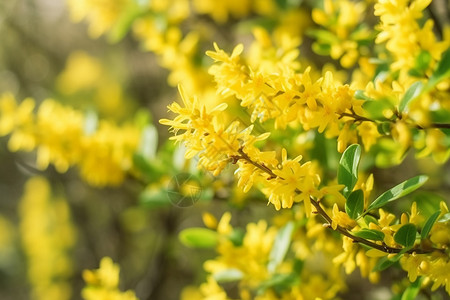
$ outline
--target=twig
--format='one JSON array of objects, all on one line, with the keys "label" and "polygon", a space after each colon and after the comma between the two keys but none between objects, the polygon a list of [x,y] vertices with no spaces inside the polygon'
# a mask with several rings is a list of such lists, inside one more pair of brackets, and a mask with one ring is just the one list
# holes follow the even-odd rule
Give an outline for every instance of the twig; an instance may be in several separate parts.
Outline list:
[{"label": "twig", "polygon": [[[360,237],[356,236],[352,234],[346,229],[338,225],[335,230],[351,239],[356,243],[363,244],[386,253],[399,253],[405,249],[403,248],[397,248],[391,247],[383,243],[379,244]],[[241,155],[232,157],[235,162],[239,160],[239,159],[243,159],[258,168],[270,175],[269,179],[278,178],[282,180],[284,179],[275,174],[271,169],[264,165],[258,163],[254,161],[240,148],[237,152]],[[321,206],[319,200],[315,200],[310,195],[310,200],[312,204],[316,209],[318,214],[322,216],[327,222],[327,226],[331,229],[332,219]],[[405,253],[412,253],[423,254],[430,253],[434,251],[439,251],[443,253],[444,249],[439,249],[433,248],[429,250],[426,250],[418,248],[413,248],[406,251]],[[297,194],[301,192],[296,190]]]}]

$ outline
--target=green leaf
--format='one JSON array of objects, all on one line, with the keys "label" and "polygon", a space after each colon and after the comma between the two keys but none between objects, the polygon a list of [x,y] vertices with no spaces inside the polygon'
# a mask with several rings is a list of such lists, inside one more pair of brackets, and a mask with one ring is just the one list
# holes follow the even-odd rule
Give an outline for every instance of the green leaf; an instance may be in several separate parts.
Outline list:
[{"label": "green leaf", "polygon": [[354,234],[355,236],[366,239],[376,241],[383,241],[383,240],[385,236],[383,232],[377,230],[364,228]]},{"label": "green leaf", "polygon": [[111,30],[108,37],[110,42],[114,43],[118,42],[125,37],[132,25],[135,20],[149,11],[133,2],[126,7],[126,8],[122,10],[120,15],[117,21]]},{"label": "green leaf", "polygon": [[215,231],[205,228],[197,227],[188,228],[183,230],[179,233],[179,239],[181,243],[188,247],[197,248],[211,248],[215,247],[218,241],[218,235]]},{"label": "green leaf", "polygon": [[257,289],[257,294],[261,294],[265,292],[266,290],[271,288],[275,290],[275,291],[279,293],[290,288],[290,287],[298,282],[298,275],[294,273],[289,273],[287,274],[275,274],[270,278],[267,280],[263,281]]},{"label": "green leaf", "polygon": [[439,215],[441,211],[439,210],[429,217],[426,222],[422,229],[421,235],[421,239],[425,239],[428,235],[434,224],[439,216]]},{"label": "green leaf", "polygon": [[432,59],[432,57],[429,51],[425,50],[421,50],[421,51],[415,60],[415,69],[417,69],[423,72],[424,71],[428,68],[430,63]]},{"label": "green leaf", "polygon": [[415,282],[411,283],[410,286],[408,286],[402,295],[401,300],[412,300],[416,299],[421,287],[421,285],[424,279],[424,277],[418,277]]},{"label": "green leaf", "polygon": [[377,125],[377,129],[380,134],[387,135],[391,133],[391,122],[385,121],[387,122],[382,122]]},{"label": "green leaf", "polygon": [[243,229],[239,228],[234,228],[232,232],[228,235],[229,240],[233,243],[233,245],[237,247],[242,246],[244,237],[245,236],[245,232]]},{"label": "green leaf", "polygon": [[345,210],[349,217],[353,219],[357,219],[362,213],[364,208],[364,195],[363,190],[359,189],[352,192],[347,199],[346,203],[345,204]]},{"label": "green leaf", "polygon": [[160,179],[162,175],[166,173],[167,171],[167,165],[165,169],[161,168],[163,167],[158,166],[155,160],[151,161],[147,160],[143,155],[139,153],[135,153],[133,156],[133,166],[144,176],[146,180],[151,181],[155,181]]},{"label": "green leaf", "polygon": [[333,33],[327,30],[319,29],[318,29],[307,30],[307,34],[317,39],[319,43],[334,44],[338,42],[339,42],[339,38]]},{"label": "green leaf", "polygon": [[436,71],[433,73],[428,81],[426,86],[424,90],[428,91],[438,84],[438,83],[447,78],[450,77],[450,49],[448,49],[442,54],[441,59],[438,64]]},{"label": "green leaf", "polygon": [[356,183],[358,178],[358,166],[360,159],[361,151],[361,147],[357,144],[353,144],[348,147],[344,152],[339,163],[338,174],[338,183],[345,185],[343,190],[343,194],[346,198],[349,195]]},{"label": "green leaf", "polygon": [[405,93],[399,104],[399,110],[400,112],[404,112],[408,107],[409,103],[418,97],[421,93],[423,89],[423,84],[421,81],[417,81],[411,85]]},{"label": "green leaf", "polygon": [[219,271],[213,274],[213,278],[218,282],[222,283],[223,282],[228,282],[237,281],[241,279],[242,279],[244,274],[239,269],[231,268],[232,269],[227,269]]},{"label": "green leaf", "polygon": [[384,270],[388,268],[397,262],[398,261],[391,260],[386,257],[381,257],[383,258],[379,259],[377,263],[374,267],[372,271],[375,272],[379,272]]},{"label": "green leaf", "polygon": [[381,258],[374,267],[372,271],[375,272],[379,272],[384,270],[396,263],[408,249],[404,248],[406,249],[402,249],[398,254],[391,258],[389,258],[386,256]]},{"label": "green leaf", "polygon": [[414,67],[408,71],[408,74],[412,76],[419,77],[423,77],[431,62],[432,58],[431,54],[427,51],[426,50],[422,50],[416,58],[415,61]]},{"label": "green leaf", "polygon": [[362,106],[370,119],[379,120],[386,120],[386,118],[383,113],[385,112],[383,111],[390,110],[394,112],[395,108],[389,99],[385,98],[381,98],[383,99],[379,99],[371,101],[367,101],[363,102]]},{"label": "green leaf", "polygon": [[286,225],[281,228],[278,232],[271,250],[269,258],[269,262],[267,266],[269,272],[272,273],[275,271],[277,266],[283,261],[286,254],[289,248],[291,241],[292,233],[294,229],[294,223],[289,221]]},{"label": "green leaf", "polygon": [[141,154],[148,159],[153,159],[156,157],[156,153],[158,144],[158,133],[156,128],[154,125],[148,124],[150,125],[145,126],[143,130],[142,130],[140,143],[139,148],[139,153]]},{"label": "green leaf", "polygon": [[171,204],[168,197],[167,196],[167,190],[162,188],[158,189],[159,188],[154,188],[156,189],[151,189],[145,190],[139,195],[138,200],[140,204],[141,205],[148,208],[157,208],[167,206]]},{"label": "green leaf", "polygon": [[417,189],[421,186],[428,180],[428,176],[424,175],[421,175],[414,177],[405,181],[385,192],[372,202],[369,206],[367,210],[368,211],[375,209],[381,208],[383,206],[387,203],[393,201],[406,195],[412,192]]},{"label": "green leaf", "polygon": [[397,243],[402,245],[407,248],[411,248],[414,245],[416,237],[417,230],[414,224],[408,223],[399,228],[399,229],[394,235],[394,239]]}]

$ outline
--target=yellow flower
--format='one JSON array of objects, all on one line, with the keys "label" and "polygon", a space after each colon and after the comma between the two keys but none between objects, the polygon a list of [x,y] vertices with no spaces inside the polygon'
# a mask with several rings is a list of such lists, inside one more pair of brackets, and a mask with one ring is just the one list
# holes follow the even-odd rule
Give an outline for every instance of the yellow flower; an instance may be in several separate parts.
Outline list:
[{"label": "yellow flower", "polygon": [[47,180],[41,177],[33,177],[27,181],[19,207],[20,227],[20,237],[28,264],[27,274],[31,287],[31,299],[37,299],[62,300],[71,298],[71,291],[70,278],[73,272],[73,265],[69,253],[75,244],[76,232],[71,222],[69,207],[65,199],[61,197],[57,198],[52,196],[50,186]]},{"label": "yellow flower", "polygon": [[102,0],[68,0],[68,4],[70,9],[71,17],[73,21],[78,22],[85,18],[90,22],[89,33],[93,38],[96,38],[103,34],[107,31],[111,29],[118,20],[121,14],[130,2],[129,0],[118,0],[114,1]]},{"label": "yellow flower", "polygon": [[72,94],[78,91],[90,88],[97,84],[103,73],[103,69],[99,61],[93,57],[82,51],[76,51],[71,53],[67,61],[65,69],[58,77],[57,85],[62,92],[68,94]]},{"label": "yellow flower", "polygon": [[350,230],[356,226],[357,225],[356,221],[352,219],[344,212],[339,211],[338,205],[335,203],[333,206],[332,214],[331,219],[332,219],[332,223],[331,225],[334,230],[336,230],[338,226]]},{"label": "yellow flower", "polygon": [[312,12],[312,17],[315,22],[325,28],[328,31],[325,39],[322,35],[318,35],[315,43],[313,47],[319,48],[324,46],[330,49],[329,54],[333,59],[340,59],[340,64],[345,68],[351,68],[355,63],[360,55],[365,50],[357,44],[361,41],[368,40],[371,34],[370,30],[361,25],[366,9],[366,4],[363,2],[354,2],[346,0],[339,0],[335,1],[329,0],[325,0],[323,10],[319,8],[314,8]]},{"label": "yellow flower", "polygon": [[83,298],[87,300],[109,299],[120,300],[138,300],[133,291],[130,290],[125,292],[121,292],[118,287],[119,283],[119,277],[120,267],[112,261],[111,257],[103,257],[100,263],[100,268],[95,270],[84,270],[83,277],[87,285],[83,288],[82,293]]},{"label": "yellow flower", "polygon": [[282,160],[278,168],[273,170],[274,174],[278,176],[275,178],[269,179],[265,182],[266,186],[262,190],[264,194],[268,197],[269,202],[273,204],[278,211],[281,208],[288,208],[292,207],[293,203],[304,201],[306,212],[309,214],[311,210],[311,206],[309,197],[318,192],[317,188],[320,182],[320,177],[315,171],[310,161],[303,164],[299,163],[303,156],[298,156],[292,160],[287,158],[287,151],[282,148]]},{"label": "yellow flower", "polygon": [[201,14],[208,14],[218,23],[224,23],[228,20],[230,16],[237,18],[242,18],[246,16],[251,12],[252,6],[252,0],[234,0],[222,1],[218,2],[213,0],[194,0],[193,5],[196,11]]},{"label": "yellow flower", "polygon": [[392,70],[399,70],[405,75],[409,69],[414,66],[414,60],[422,49],[430,53],[434,60],[438,60],[441,54],[448,46],[448,42],[437,42],[433,30],[433,21],[428,19],[421,29],[418,22],[422,17],[422,11],[430,4],[431,0],[400,1],[378,0],[374,7],[375,9],[374,14],[380,17],[381,22],[379,26],[380,32],[376,39],[376,43],[381,43],[386,42],[386,47],[394,57],[394,63],[390,65]]},{"label": "yellow flower", "polygon": [[378,138],[381,136],[377,129],[377,127],[375,123],[371,122],[361,122],[361,124],[357,126],[358,135],[361,137],[362,142],[364,146],[365,151],[369,151],[372,146],[376,144]]}]

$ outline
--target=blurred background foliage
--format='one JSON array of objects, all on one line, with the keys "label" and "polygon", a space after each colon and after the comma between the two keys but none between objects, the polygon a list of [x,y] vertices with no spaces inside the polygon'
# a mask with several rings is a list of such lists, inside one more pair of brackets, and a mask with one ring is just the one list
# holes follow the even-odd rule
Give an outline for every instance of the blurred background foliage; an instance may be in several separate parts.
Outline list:
[{"label": "blurred background foliage", "polygon": [[[129,28],[118,28],[109,36],[99,36],[104,29],[85,22],[73,23],[65,1],[41,0],[9,0],[0,2],[0,93],[9,92],[17,99],[33,97],[38,105],[51,98],[82,113],[87,129],[101,119],[121,125],[131,123],[148,129],[149,141],[133,159],[137,168],[126,174],[123,183],[117,186],[98,188],[81,180],[77,170],[70,168],[62,174],[51,163],[44,171],[36,166],[36,153],[8,151],[8,137],[0,137],[0,299],[29,299],[32,294],[38,299],[80,299],[83,283],[82,270],[97,268],[102,257],[109,256],[121,266],[121,290],[133,289],[140,299],[178,299],[183,286],[204,282],[203,261],[214,256],[213,250],[192,249],[182,245],[177,235],[183,228],[203,226],[202,213],[208,211],[219,218],[225,210],[233,213],[233,226],[244,228],[247,223],[281,214],[267,207],[264,198],[256,192],[245,195],[231,184],[232,175],[224,176],[219,183],[211,175],[200,173],[181,157],[172,143],[166,143],[168,132],[155,121],[167,116],[167,103],[179,98],[175,87],[178,78],[187,74],[174,74],[170,61],[178,57],[159,57],[147,50],[158,52],[135,37],[140,35],[139,25],[134,26],[135,34],[126,34]],[[266,1],[256,1],[255,8],[250,8],[250,1],[230,1],[229,15],[221,13],[227,10],[208,6],[208,1],[196,1],[198,14],[187,21],[186,25],[196,29],[208,38],[193,57],[204,67],[212,63],[203,59],[203,52],[212,48],[212,40],[231,46],[238,41],[248,43],[251,33],[250,28],[256,24],[271,27],[282,19],[285,27],[301,30],[313,21],[305,11],[282,12],[287,6],[295,7],[300,1]],[[433,207],[450,194],[450,166],[439,167],[430,159],[415,160],[410,154],[402,164],[394,168],[373,170],[377,190],[383,191],[412,174],[426,172],[431,178],[426,192],[414,196],[433,198]],[[192,206],[178,207],[168,203],[166,188],[173,176],[183,172],[193,173],[198,176],[202,194],[199,201]],[[338,156],[334,142],[302,134],[290,147],[304,147],[315,157],[327,152],[331,172],[335,171]],[[377,287],[355,275],[348,278],[351,292],[382,293],[389,288],[390,277],[383,278]],[[340,66],[335,61],[311,52],[313,39],[305,35],[301,48],[302,57],[314,62],[319,67],[332,63],[326,68],[335,69],[338,77]],[[437,9],[445,0],[431,8],[443,24],[449,16]],[[54,278],[46,278],[46,269],[55,266]],[[158,144],[158,155],[144,151]],[[410,206],[411,201],[394,208],[399,212]],[[328,47],[325,43],[312,46],[319,52]],[[351,65],[351,52],[341,65]],[[154,124],[158,134],[154,134],[148,124]],[[52,255],[52,251],[59,251],[66,256]],[[276,18],[262,18],[275,12]],[[285,141],[285,135],[278,138]]]}]

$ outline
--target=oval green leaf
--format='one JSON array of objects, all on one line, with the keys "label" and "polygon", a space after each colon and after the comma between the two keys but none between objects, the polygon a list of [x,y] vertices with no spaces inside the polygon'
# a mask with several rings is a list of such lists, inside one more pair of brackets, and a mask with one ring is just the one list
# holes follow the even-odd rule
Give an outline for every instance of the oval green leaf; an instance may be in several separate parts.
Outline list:
[{"label": "oval green leaf", "polygon": [[407,250],[408,249],[402,249],[398,254],[391,258],[389,258],[386,256],[381,258],[374,267],[372,271],[374,272],[378,272],[382,271],[386,269],[397,262],[403,255]]},{"label": "oval green leaf", "polygon": [[369,206],[367,210],[368,211],[379,208],[383,206],[387,203],[393,201],[406,195],[412,192],[417,189],[421,186],[428,180],[428,176],[424,175],[421,175],[414,177],[405,181],[394,187],[385,192],[372,202]]},{"label": "oval green leaf", "polygon": [[414,224],[408,223],[410,224],[406,224],[399,228],[399,230],[394,234],[394,238],[395,242],[396,242],[407,248],[411,248],[414,245],[416,237],[417,230]]},{"label": "oval green leaf", "polygon": [[417,98],[422,92],[423,88],[423,84],[421,81],[417,81],[411,85],[405,93],[399,104],[399,111],[402,112],[406,110],[410,102]]},{"label": "oval green leaf", "polygon": [[181,243],[188,247],[197,248],[211,248],[215,247],[218,241],[218,235],[215,231],[205,228],[193,227],[182,230],[179,234],[179,239]]},{"label": "oval green leaf", "polygon": [[440,211],[437,211],[428,218],[425,224],[422,229],[421,234],[421,238],[422,240],[426,238],[428,235],[430,231],[440,214]]},{"label": "oval green leaf", "polygon": [[388,268],[397,262],[393,260],[390,260],[386,257],[381,257],[383,258],[379,259],[377,263],[374,267],[372,271],[375,272],[379,272],[384,270]]},{"label": "oval green leaf", "polygon": [[418,277],[415,282],[411,283],[410,286],[408,286],[402,295],[401,300],[412,300],[416,299],[421,287],[421,285],[425,277]]},{"label": "oval green leaf", "polygon": [[167,190],[163,188],[162,189],[154,188],[156,189],[151,189],[145,190],[141,193],[140,194],[138,198],[139,204],[145,207],[150,208],[157,208],[161,207],[170,205],[171,204],[169,199],[167,196]]},{"label": "oval green leaf", "polygon": [[349,196],[345,204],[345,210],[349,217],[353,219],[357,219],[362,214],[364,207],[364,195],[363,190],[360,189],[353,191]]},{"label": "oval green leaf", "polygon": [[425,89],[427,91],[431,89],[443,80],[444,80],[449,77],[450,77],[450,49],[448,49],[442,54],[441,59],[439,62],[436,70],[432,75],[428,81],[426,86]]},{"label": "oval green leaf", "polygon": [[269,262],[267,266],[269,272],[274,272],[279,264],[283,261],[286,254],[289,248],[291,241],[292,233],[294,229],[294,222],[288,222],[285,226],[280,229],[276,237],[269,256]]},{"label": "oval green leaf", "polygon": [[353,234],[355,235],[355,236],[369,240],[378,241],[383,241],[385,234],[382,232],[377,230],[371,229],[367,229],[365,228]]},{"label": "oval green leaf", "polygon": [[338,174],[338,183],[345,185],[343,192],[344,196],[347,197],[353,189],[357,181],[358,177],[358,167],[361,153],[361,149],[360,145],[356,144],[352,144],[346,149],[342,155],[341,159],[339,163]]},{"label": "oval green leaf", "polygon": [[213,278],[218,282],[228,282],[237,281],[241,279],[242,279],[244,274],[238,269],[233,268],[231,269],[227,269],[219,271],[213,274]]}]

